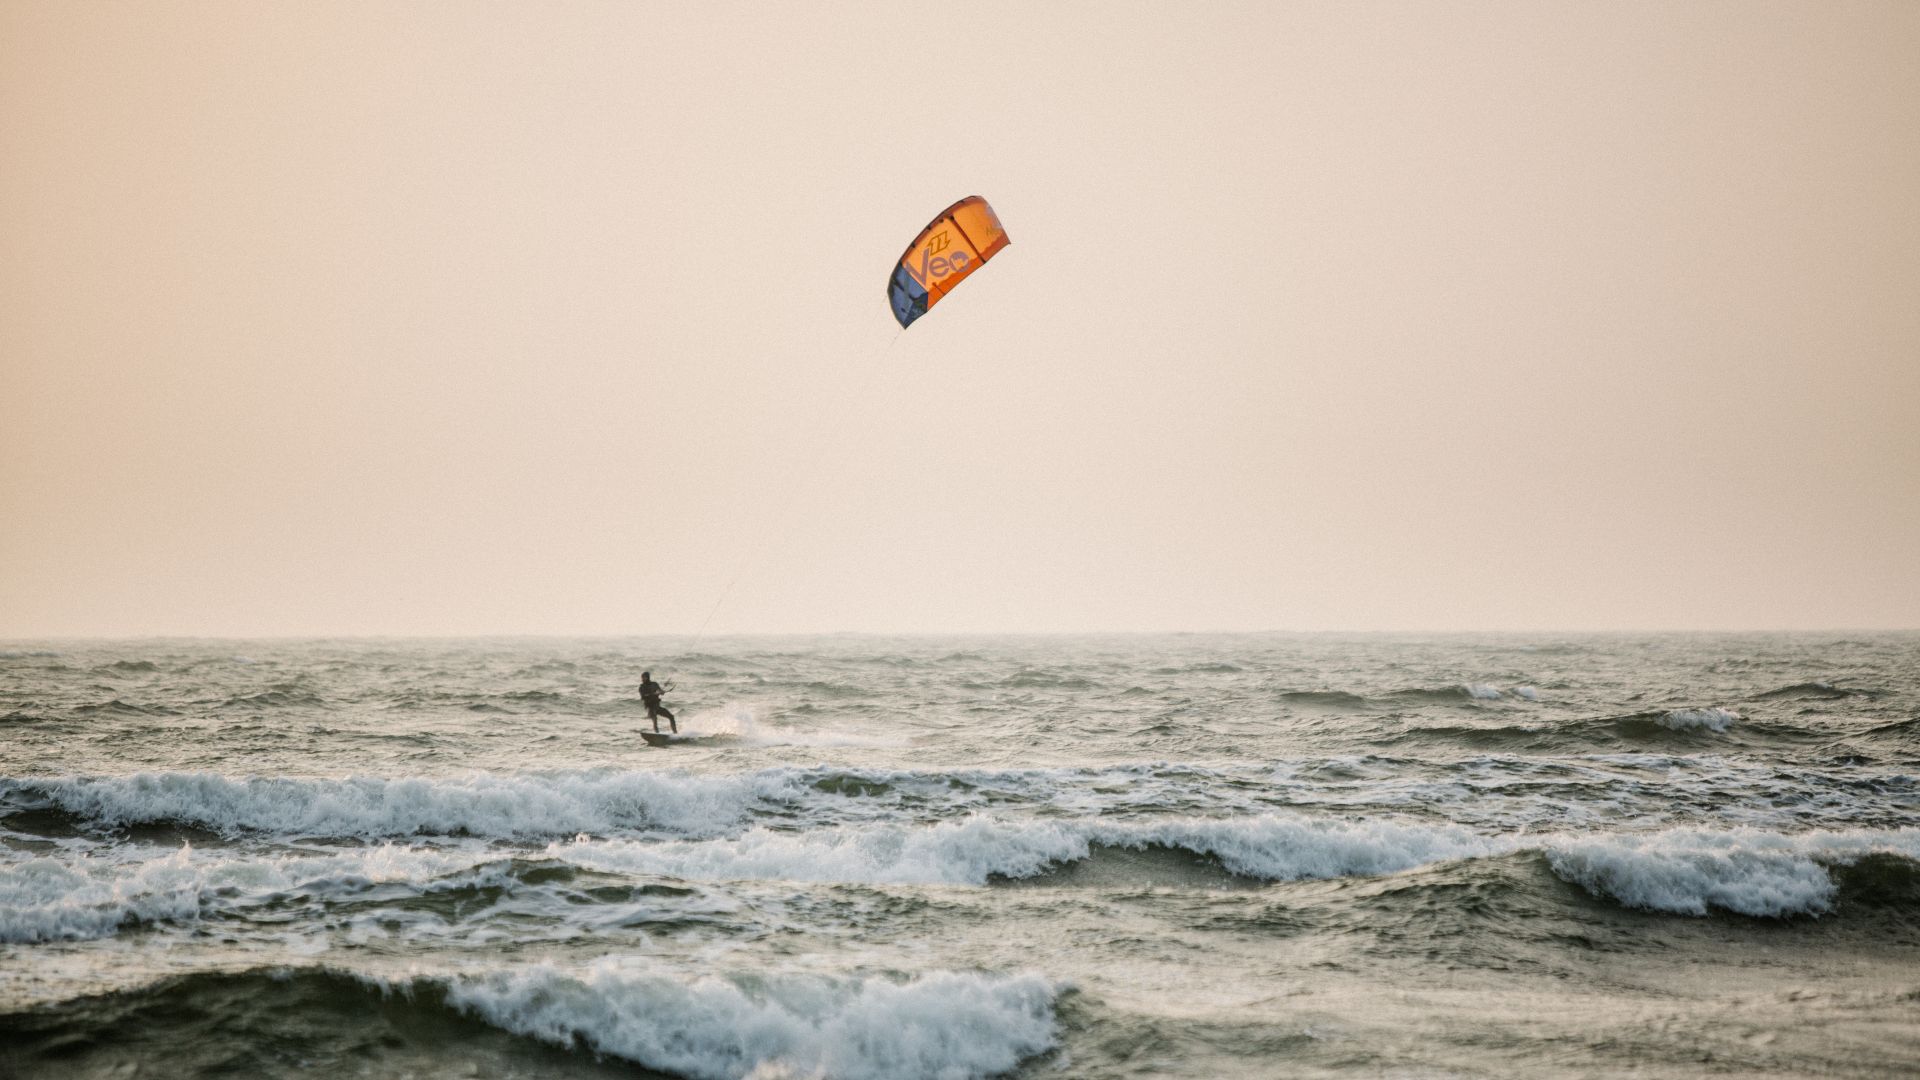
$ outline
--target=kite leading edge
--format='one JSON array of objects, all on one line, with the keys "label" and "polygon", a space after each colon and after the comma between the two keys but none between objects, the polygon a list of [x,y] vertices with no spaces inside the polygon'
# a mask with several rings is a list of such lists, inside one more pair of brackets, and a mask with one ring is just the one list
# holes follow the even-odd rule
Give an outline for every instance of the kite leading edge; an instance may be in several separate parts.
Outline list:
[{"label": "kite leading edge", "polygon": [[903,330],[1010,242],[994,211],[982,197],[970,195],[944,210],[909,245],[889,277],[888,294],[892,309]]}]

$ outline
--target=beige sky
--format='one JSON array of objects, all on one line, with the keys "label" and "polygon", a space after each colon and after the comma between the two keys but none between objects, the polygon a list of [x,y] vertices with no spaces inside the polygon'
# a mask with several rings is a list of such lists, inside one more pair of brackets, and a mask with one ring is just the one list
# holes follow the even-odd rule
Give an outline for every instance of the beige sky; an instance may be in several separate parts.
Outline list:
[{"label": "beige sky", "polygon": [[[1857,628],[1920,624],[1920,3],[869,4],[83,3],[0,2],[0,636],[171,634],[695,633],[725,595],[708,631]],[[968,193],[990,199],[1014,244],[898,337],[883,291],[894,258],[935,212]]]}]

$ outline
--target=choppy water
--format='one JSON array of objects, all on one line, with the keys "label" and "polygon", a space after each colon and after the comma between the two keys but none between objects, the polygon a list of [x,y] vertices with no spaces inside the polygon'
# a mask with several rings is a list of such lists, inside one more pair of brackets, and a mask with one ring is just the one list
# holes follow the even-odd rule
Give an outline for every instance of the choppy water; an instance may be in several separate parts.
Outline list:
[{"label": "choppy water", "polygon": [[[26,1075],[902,1077],[1900,1075],[1920,1067],[1920,636],[1905,636],[840,638],[628,641],[14,643],[0,647],[0,1073]],[[643,667],[669,678],[690,744],[648,749],[633,685]]]}]

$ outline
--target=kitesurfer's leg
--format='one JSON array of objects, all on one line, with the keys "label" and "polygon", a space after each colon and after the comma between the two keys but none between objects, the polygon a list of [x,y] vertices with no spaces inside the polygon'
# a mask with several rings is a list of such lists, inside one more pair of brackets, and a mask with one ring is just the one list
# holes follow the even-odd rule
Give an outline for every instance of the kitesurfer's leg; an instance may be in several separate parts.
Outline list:
[{"label": "kitesurfer's leg", "polygon": [[[670,722],[672,732],[678,734],[677,720],[672,712],[663,707],[658,710],[660,715],[664,715]],[[656,730],[657,728],[657,719],[656,721]]]}]

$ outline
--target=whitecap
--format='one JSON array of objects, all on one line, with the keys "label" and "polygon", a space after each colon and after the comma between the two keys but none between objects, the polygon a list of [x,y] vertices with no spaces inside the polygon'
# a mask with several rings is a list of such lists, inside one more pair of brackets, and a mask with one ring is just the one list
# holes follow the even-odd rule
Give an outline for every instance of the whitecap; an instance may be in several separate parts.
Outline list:
[{"label": "whitecap", "polygon": [[1716,707],[1712,708],[1676,710],[1668,712],[1656,722],[1674,731],[1710,731],[1717,734],[1726,732],[1731,725],[1744,718],[1739,714],[1727,709]]},{"label": "whitecap", "polygon": [[20,792],[107,827],[160,821],[196,825],[222,832],[259,831],[283,835],[369,838],[420,835],[469,835],[507,840],[650,829],[683,835],[712,835],[732,830],[755,810],[806,795],[799,770],[775,769],[738,776],[703,776],[661,771],[496,774],[480,772],[445,778],[390,778],[358,776],[340,778],[238,777],[202,772],[144,772],[116,777],[0,781],[0,792]]},{"label": "whitecap", "polygon": [[1550,844],[1546,855],[1555,874],[1597,895],[1609,896],[1630,907],[1695,915],[1717,908],[1752,916],[1818,915],[1831,910],[1837,889],[1826,864],[1850,862],[1870,853],[1887,852],[1920,858],[1920,830],[1851,830],[1785,834],[1746,828],[1721,831],[1684,828],[1643,835],[1568,838]]},{"label": "whitecap", "polygon": [[1010,821],[974,814],[962,820],[922,826],[867,824],[815,829],[799,833],[758,828],[729,839],[643,843],[626,840],[597,840],[549,845],[546,855],[588,867],[700,880],[760,879],[905,884],[983,885],[994,877],[1028,878],[1055,866],[1088,858],[1094,845],[1140,848],[1164,845],[1214,857],[1235,874],[1273,880],[1388,874],[1432,862],[1509,851],[1518,841],[1486,837],[1461,827],[1377,820],[1331,821],[1276,815],[1217,819],[1181,818],[1142,822],[1062,821]]},{"label": "whitecap", "polygon": [[0,868],[0,942],[25,943],[104,938],[131,924],[193,923],[213,911],[233,911],[293,892],[316,894],[354,892],[384,881],[424,882],[478,858],[411,848],[387,846],[329,856],[232,857],[224,854],[197,852],[187,844],[176,850],[144,859],[59,861],[40,857]]},{"label": "whitecap", "polygon": [[894,1080],[903,1076],[966,1080],[1004,1073],[1056,1043],[1054,1003],[1059,987],[1040,976],[937,971],[902,980],[875,976],[837,977],[803,973],[688,979],[631,958],[606,958],[578,971],[541,964],[452,981],[449,1002],[501,1028],[566,1047],[581,1041],[598,1051],[665,1072],[707,1080],[756,1080],[830,1076],[840,1080]]}]

